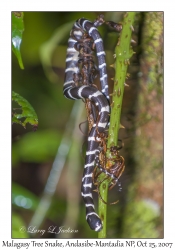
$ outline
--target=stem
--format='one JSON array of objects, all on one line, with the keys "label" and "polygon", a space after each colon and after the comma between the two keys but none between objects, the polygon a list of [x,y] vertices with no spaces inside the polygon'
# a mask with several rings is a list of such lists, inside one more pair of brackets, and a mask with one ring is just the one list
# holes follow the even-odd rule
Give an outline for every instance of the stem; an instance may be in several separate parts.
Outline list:
[{"label": "stem", "polygon": [[[110,124],[108,136],[107,150],[106,154],[107,158],[112,158],[110,150],[110,146],[117,146],[119,129],[123,126],[120,125],[121,110],[123,97],[124,92],[125,82],[128,66],[130,64],[129,60],[133,54],[133,51],[130,45],[131,41],[132,27],[134,20],[135,12],[129,12],[125,14],[122,24],[123,26],[120,36],[119,40],[115,49],[116,60],[113,66],[115,70],[114,87],[112,95],[111,111],[110,118]],[[99,215],[103,222],[103,229],[98,233],[98,238],[106,238],[106,233],[107,211],[107,205],[103,203],[103,202],[99,197]],[[100,187],[100,193],[103,200],[107,202],[108,190],[108,185],[109,181],[105,180]],[[105,178],[105,174],[101,174],[101,178]]]}]

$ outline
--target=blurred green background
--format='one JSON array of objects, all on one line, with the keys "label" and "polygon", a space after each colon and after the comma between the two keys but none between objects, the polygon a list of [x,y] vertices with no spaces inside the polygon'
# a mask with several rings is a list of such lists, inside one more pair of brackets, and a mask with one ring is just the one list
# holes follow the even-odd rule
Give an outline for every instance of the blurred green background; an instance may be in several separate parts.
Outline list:
[{"label": "blurred green background", "polygon": [[[86,120],[85,109],[80,99],[75,107],[73,101],[67,99],[63,96],[62,91],[64,80],[65,61],[68,37],[73,24],[78,18],[84,17],[90,20],[94,21],[99,14],[104,14],[106,21],[122,22],[123,12],[24,12],[24,30],[21,48],[21,53],[24,66],[24,70],[20,69],[17,59],[12,53],[12,89],[26,99],[34,108],[38,116],[39,124],[37,131],[33,131],[29,123],[25,129],[18,124],[13,124],[12,129],[12,238],[97,238],[97,234],[88,227],[85,217],[85,210],[81,195],[81,181],[83,170],[87,123],[82,125],[83,134],[79,128],[79,124]],[[107,238],[163,238],[163,72],[163,14],[159,12],[145,12],[137,13],[134,28],[133,39],[137,42],[132,44],[133,48],[136,53],[132,58],[129,70],[130,76],[125,82],[130,86],[126,88],[124,96],[121,123],[125,128],[120,131],[120,138],[125,145],[119,153],[125,157],[125,171],[121,178],[122,189],[120,193],[117,187],[109,192],[109,201],[119,200],[119,204],[108,206],[108,219]],[[114,49],[117,43],[119,35],[103,25],[99,30],[103,38],[108,68],[109,88],[111,93],[113,83],[111,79],[114,75],[114,70],[108,66],[114,63]],[[54,173],[53,163],[59,147],[59,157],[57,163],[61,167],[61,161],[67,149],[61,150],[60,145],[70,147],[69,158],[65,163],[63,168],[57,168]],[[46,187],[50,173],[51,182],[55,183],[59,171],[58,183],[55,188],[55,192],[47,192]],[[65,230],[69,228],[73,231],[57,233],[60,226]],[[69,124],[71,111],[74,106],[73,118]],[[96,204],[98,196],[94,193]],[[22,226],[26,226],[26,230],[22,230]],[[98,78],[95,82],[98,86]],[[16,106],[13,102],[12,108]],[[49,227],[52,232],[48,232]],[[45,230],[44,234],[40,230]]]}]

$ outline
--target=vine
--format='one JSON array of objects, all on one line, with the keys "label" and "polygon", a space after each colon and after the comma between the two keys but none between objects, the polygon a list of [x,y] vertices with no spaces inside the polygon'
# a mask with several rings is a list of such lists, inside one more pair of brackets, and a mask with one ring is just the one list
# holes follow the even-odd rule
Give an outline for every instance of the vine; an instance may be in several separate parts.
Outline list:
[{"label": "vine", "polygon": [[[114,156],[111,154],[110,147],[117,146],[119,129],[123,127],[120,123],[121,110],[124,91],[126,84],[127,70],[130,63],[130,59],[134,53],[130,44],[131,42],[131,35],[132,35],[135,12],[129,12],[125,14],[122,24],[123,27],[117,44],[115,50],[115,54],[114,56],[116,59],[115,63],[110,67],[114,67],[115,71],[114,84],[113,93],[111,94],[112,98],[111,106],[110,123],[108,134],[107,152],[106,155],[110,160]],[[98,211],[99,215],[103,222],[103,228],[98,234],[98,238],[106,238],[106,234],[107,212],[107,206],[102,200],[102,199],[107,202],[108,194],[109,181],[107,178],[100,187],[101,199],[99,196]],[[101,174],[101,179],[104,179],[105,174]]]}]

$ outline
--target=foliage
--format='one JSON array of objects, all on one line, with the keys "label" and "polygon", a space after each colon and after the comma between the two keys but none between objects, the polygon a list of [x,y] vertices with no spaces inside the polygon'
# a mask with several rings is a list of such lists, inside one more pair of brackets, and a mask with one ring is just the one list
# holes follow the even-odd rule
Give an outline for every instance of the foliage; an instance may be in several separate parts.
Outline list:
[{"label": "foliage", "polygon": [[12,50],[16,56],[17,58],[21,69],[25,69],[24,68],[20,51],[20,48],[22,40],[22,36],[24,29],[24,24],[23,19],[24,15],[23,12],[12,12]]},{"label": "foliage", "polygon": [[[15,101],[21,108],[22,112],[23,113],[19,114],[15,112],[13,113],[12,122],[12,123],[16,123],[20,124],[25,128],[27,123],[29,123],[33,126],[34,130],[36,130],[38,125],[38,118],[35,111],[31,105],[30,105],[28,101],[18,94],[13,91],[12,92],[12,101]],[[26,118],[23,121],[19,119],[24,118]],[[18,110],[14,108],[13,110],[17,111],[15,110]]]},{"label": "foliage", "polygon": [[29,210],[35,210],[39,201],[38,197],[36,196],[31,192],[25,188],[18,184],[13,182],[12,185],[12,204],[13,204],[18,207],[21,208]]},{"label": "foliage", "polygon": [[29,238],[29,236],[25,229],[26,227],[25,221],[23,220],[21,216],[20,216],[16,213],[13,212],[12,215],[12,238]]},{"label": "foliage", "polygon": [[[35,131],[36,130],[38,125],[38,119],[36,114],[33,108],[26,99],[21,96],[13,91],[12,92],[12,101],[15,101],[20,106],[22,110],[21,114],[16,113],[16,110],[20,108],[14,108],[15,111],[12,116],[12,123],[16,123],[21,125],[25,128],[26,128],[26,124],[29,123],[34,126],[33,127]],[[24,69],[20,50],[24,28],[24,24],[23,19],[24,15],[23,12],[12,12],[12,50],[16,56],[18,60],[21,69]],[[24,118],[26,119],[21,120],[19,119]]]},{"label": "foliage", "polygon": [[40,130],[42,131],[37,131],[37,133],[30,132],[25,135],[19,140],[16,142],[12,149],[12,154],[13,164],[15,165],[19,163],[20,161],[41,163],[49,161],[51,159],[55,156],[60,140],[61,136],[59,132],[52,130]]}]

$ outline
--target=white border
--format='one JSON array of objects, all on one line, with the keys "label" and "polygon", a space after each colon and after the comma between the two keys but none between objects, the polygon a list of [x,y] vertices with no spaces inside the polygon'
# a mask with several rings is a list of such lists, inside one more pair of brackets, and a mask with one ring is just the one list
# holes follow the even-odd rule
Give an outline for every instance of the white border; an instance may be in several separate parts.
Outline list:
[{"label": "white border", "polygon": [[[14,1],[1,1],[0,6],[1,11],[0,20],[1,27],[0,48],[1,63],[0,70],[0,83],[1,87],[0,98],[0,112],[1,116],[0,127],[0,153],[1,157],[0,174],[0,182],[1,200],[0,204],[1,228],[1,240],[10,240],[11,238],[11,153],[11,72],[11,11],[20,11],[18,10],[27,11],[83,11],[83,5],[87,11],[126,11],[164,11],[165,30],[164,34],[165,42],[165,49],[164,53],[165,65],[164,92],[165,96],[164,113],[164,180],[164,207],[165,211],[164,216],[164,225],[165,227],[163,240],[148,240],[148,242],[173,242],[175,248],[175,229],[174,224],[175,220],[174,197],[175,160],[174,156],[175,152],[175,138],[173,134],[175,126],[175,114],[174,116],[175,104],[174,102],[175,98],[175,85],[174,74],[175,68],[174,64],[175,48],[175,24],[174,1],[166,1],[166,2],[154,0],[140,1],[129,0],[119,1],[100,1],[100,9],[99,6],[99,1],[89,1],[82,3],[82,1],[33,1]],[[20,240],[20,242],[26,242],[26,240]],[[131,249],[138,249],[136,248],[130,248]],[[0,243],[2,246],[2,241]]]}]

